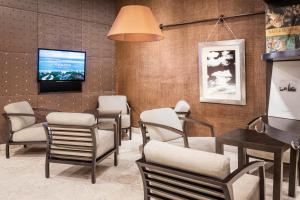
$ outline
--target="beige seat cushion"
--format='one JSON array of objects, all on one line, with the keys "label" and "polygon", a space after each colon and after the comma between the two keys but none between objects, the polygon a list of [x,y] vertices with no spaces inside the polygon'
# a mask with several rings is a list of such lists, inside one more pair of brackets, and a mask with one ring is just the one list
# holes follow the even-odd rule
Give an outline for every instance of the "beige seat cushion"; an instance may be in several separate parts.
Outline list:
[{"label": "beige seat cushion", "polygon": [[152,140],[145,145],[144,150],[145,157],[147,161],[158,164],[188,171],[221,179],[223,179],[229,175],[230,171],[230,160],[226,156],[218,154],[196,150],[188,148],[184,148],[163,142]]},{"label": "beige seat cushion", "polygon": [[121,111],[122,114],[128,114],[127,111],[127,98],[126,96],[118,95],[113,95],[109,96],[99,96],[98,101],[99,106],[98,110],[101,112],[117,112]]},{"label": "beige seat cushion", "polygon": [[[247,153],[248,155],[256,157],[270,160],[274,160],[274,154],[269,152],[261,151],[259,150],[247,149]],[[284,152],[283,157],[283,162],[286,163],[290,163],[290,149],[288,149],[288,150]]]},{"label": "beige seat cushion", "polygon": [[[12,126],[12,131],[18,131],[26,127],[30,126],[34,124],[36,120],[34,116],[12,116],[8,118],[10,118]],[[15,113],[30,114],[34,114],[34,112],[31,106],[30,105],[27,101],[21,101],[23,102],[18,102],[9,104],[4,107],[4,111],[7,113]]]},{"label": "beige seat cushion", "polygon": [[47,122],[50,124],[70,125],[81,126],[92,126],[96,124],[96,120],[94,116],[94,115],[86,113],[80,113],[62,112],[52,112],[46,116]]},{"label": "beige seat cushion", "polygon": [[[96,137],[97,143],[97,157],[98,157],[104,154],[110,150],[114,148],[114,133],[113,131],[103,130],[98,130],[97,133]],[[69,152],[57,150],[52,150],[51,153],[54,154],[68,155],[87,156],[91,156],[91,154],[89,153],[85,153]],[[67,144],[81,145],[80,144],[86,146],[92,146],[92,143],[88,144],[84,143],[81,144],[80,141],[79,139],[78,142],[71,142]],[[55,146],[51,148],[55,148],[59,146]],[[59,148],[62,148],[60,145]]]},{"label": "beige seat cushion", "polygon": [[[101,126],[100,127],[104,129],[111,129],[113,128],[113,124],[111,123],[115,122],[115,119],[107,118],[100,118],[99,117],[98,122],[103,122]],[[121,117],[121,127],[124,128],[129,128],[130,126],[130,115],[124,114],[122,114]]]},{"label": "beige seat cushion", "polygon": [[[188,137],[189,147],[193,149],[201,150],[202,151],[211,152],[215,153],[215,137]],[[184,143],[183,138],[179,138],[174,140],[168,141],[168,143],[173,144],[175,145],[184,147]]]},{"label": "beige seat cushion", "polygon": [[[144,122],[148,122],[155,123],[168,126],[179,130],[182,131],[182,126],[178,117],[176,113],[173,109],[169,108],[159,108],[161,109],[157,109],[149,110],[145,111],[140,114],[140,119]],[[181,135],[176,133],[175,132],[153,126],[146,125],[147,130],[151,140],[153,139],[161,141],[167,141],[179,138],[181,137]]]},{"label": "beige seat cushion", "polygon": [[259,200],[260,193],[259,188],[259,177],[257,176],[246,174],[245,174],[233,183],[233,191],[234,199],[237,200]]},{"label": "beige seat cushion", "polygon": [[13,135],[13,141],[16,142],[33,141],[46,141],[46,133],[42,125],[42,123],[38,123],[40,124],[35,124],[31,126],[15,132]]}]

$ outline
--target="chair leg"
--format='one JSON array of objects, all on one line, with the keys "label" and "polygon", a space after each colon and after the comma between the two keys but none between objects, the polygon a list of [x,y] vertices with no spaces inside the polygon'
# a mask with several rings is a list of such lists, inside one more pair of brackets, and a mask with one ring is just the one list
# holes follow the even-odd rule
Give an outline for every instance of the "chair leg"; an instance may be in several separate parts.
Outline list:
[{"label": "chair leg", "polygon": [[45,167],[45,177],[48,178],[50,177],[50,170],[49,167],[50,169],[50,164],[48,158],[46,158]]},{"label": "chair leg", "polygon": [[129,129],[129,140],[132,140],[132,131],[130,126]]},{"label": "chair leg", "polygon": [[118,164],[118,153],[116,150],[114,153],[114,166],[117,166]]},{"label": "chair leg", "polygon": [[298,175],[297,173],[298,177],[298,184],[300,187],[300,157],[299,155],[298,162]]},{"label": "chair leg", "polygon": [[6,158],[9,159],[10,158],[10,154],[9,143],[6,143]]},{"label": "chair leg", "polygon": [[92,169],[91,180],[92,184],[95,184],[96,182],[96,174],[95,176],[96,170],[96,164],[92,164]]}]

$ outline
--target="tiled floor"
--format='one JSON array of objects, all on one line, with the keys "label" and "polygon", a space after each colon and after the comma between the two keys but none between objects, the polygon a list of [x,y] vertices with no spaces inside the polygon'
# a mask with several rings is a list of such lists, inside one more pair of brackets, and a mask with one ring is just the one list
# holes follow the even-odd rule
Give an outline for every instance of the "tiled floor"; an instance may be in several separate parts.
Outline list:
[{"label": "tiled floor", "polygon": [[[97,183],[93,185],[90,181],[90,170],[88,167],[54,164],[50,164],[50,179],[44,178],[44,148],[31,148],[25,149],[20,147],[12,149],[12,155],[10,159],[5,159],[5,154],[3,146],[0,149],[0,199],[7,200],[100,200],[143,200],[143,190],[140,175],[137,167],[134,161],[140,157],[139,150],[139,146],[142,142],[140,134],[133,134],[133,140],[129,141],[123,141],[120,151],[118,167],[114,167],[112,157],[109,158],[97,167]],[[232,170],[236,169],[237,163],[236,149],[225,147],[225,154],[231,158],[231,162]],[[272,187],[272,180],[267,179],[266,186],[267,199],[271,199]],[[284,182],[283,189],[283,199],[293,199],[287,197],[287,182]],[[300,188],[298,188],[298,199],[300,199]]]}]

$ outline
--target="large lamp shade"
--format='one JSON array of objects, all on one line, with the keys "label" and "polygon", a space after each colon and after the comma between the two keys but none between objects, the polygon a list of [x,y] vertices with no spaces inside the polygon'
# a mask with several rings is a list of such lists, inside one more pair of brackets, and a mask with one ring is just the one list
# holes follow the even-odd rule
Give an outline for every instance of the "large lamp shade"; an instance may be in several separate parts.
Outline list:
[{"label": "large lamp shade", "polygon": [[111,40],[123,41],[146,42],[153,41],[157,41],[163,39],[163,35],[161,30],[157,22],[154,17],[150,8],[145,6],[137,5],[130,5],[122,7],[115,20],[107,36]]}]

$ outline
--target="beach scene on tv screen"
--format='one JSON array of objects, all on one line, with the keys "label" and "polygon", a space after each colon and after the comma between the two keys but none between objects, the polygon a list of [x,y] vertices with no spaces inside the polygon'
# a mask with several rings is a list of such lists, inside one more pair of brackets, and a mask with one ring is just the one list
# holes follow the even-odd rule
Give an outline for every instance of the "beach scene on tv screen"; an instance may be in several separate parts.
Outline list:
[{"label": "beach scene on tv screen", "polygon": [[39,65],[38,80],[50,80],[65,81],[84,80],[85,60],[85,54],[81,52],[56,51],[54,50],[39,50]]}]

